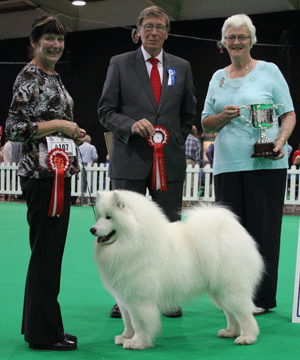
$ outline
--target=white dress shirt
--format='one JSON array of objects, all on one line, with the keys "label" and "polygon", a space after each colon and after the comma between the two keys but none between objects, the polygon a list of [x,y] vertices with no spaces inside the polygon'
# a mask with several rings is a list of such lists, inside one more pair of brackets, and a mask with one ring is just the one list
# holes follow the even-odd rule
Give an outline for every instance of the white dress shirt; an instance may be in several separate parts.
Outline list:
[{"label": "white dress shirt", "polygon": [[[162,85],[163,73],[163,50],[161,50],[161,51],[155,58],[159,59],[158,60],[157,67],[160,75],[161,83]],[[153,65],[147,60],[152,57],[144,48],[145,47],[141,46],[142,53],[145,60],[147,69],[150,78],[150,76],[152,68]]]}]

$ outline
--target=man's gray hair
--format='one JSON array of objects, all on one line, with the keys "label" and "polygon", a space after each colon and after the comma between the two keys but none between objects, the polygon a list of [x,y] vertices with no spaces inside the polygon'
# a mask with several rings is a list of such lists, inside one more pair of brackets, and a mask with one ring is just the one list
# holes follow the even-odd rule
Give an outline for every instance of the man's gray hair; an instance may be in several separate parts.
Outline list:
[{"label": "man's gray hair", "polygon": [[166,31],[168,32],[170,29],[170,19],[168,15],[163,8],[156,6],[150,6],[152,7],[145,8],[140,14],[137,21],[137,28],[140,28],[142,25],[144,19],[146,18],[155,17],[159,18],[161,17],[165,17],[166,21]]}]

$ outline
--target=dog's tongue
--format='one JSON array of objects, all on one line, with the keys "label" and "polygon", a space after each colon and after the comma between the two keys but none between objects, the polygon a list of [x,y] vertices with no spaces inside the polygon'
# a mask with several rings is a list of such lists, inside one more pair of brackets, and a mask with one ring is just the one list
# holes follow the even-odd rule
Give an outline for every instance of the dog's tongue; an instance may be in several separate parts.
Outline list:
[{"label": "dog's tongue", "polygon": [[114,229],[113,231],[112,231],[107,235],[103,237],[99,237],[98,236],[97,241],[99,244],[103,242],[104,243],[108,241],[116,232]]},{"label": "dog's tongue", "polygon": [[98,245],[99,244],[103,241],[105,237],[98,237],[97,240]]}]

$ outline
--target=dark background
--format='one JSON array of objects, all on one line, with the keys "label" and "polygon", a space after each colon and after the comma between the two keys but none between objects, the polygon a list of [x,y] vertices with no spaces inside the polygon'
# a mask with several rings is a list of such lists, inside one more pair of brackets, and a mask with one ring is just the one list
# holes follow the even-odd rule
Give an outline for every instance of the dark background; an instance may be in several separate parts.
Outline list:
[{"label": "dark background", "polygon": [[[105,79],[110,58],[114,55],[137,49],[141,43],[134,44],[131,39],[131,29],[121,28],[74,32],[67,35],[64,55],[56,66],[56,70],[60,75],[65,86],[75,101],[75,121],[92,136],[92,143],[96,146],[99,157],[98,162],[104,162],[107,153],[103,134],[106,130],[100,124],[97,117],[97,106]],[[222,54],[217,46],[225,18],[172,22],[169,36],[164,45],[165,51],[186,59],[191,63],[197,100],[197,120],[195,124],[201,134],[201,114],[209,82],[213,73],[217,70],[230,64],[230,60],[226,50]],[[258,43],[251,49],[251,55],[255,59],[273,62],[279,67],[288,83],[295,108],[296,114],[300,114],[300,10],[290,11],[250,16],[256,28]],[[0,124],[4,128],[8,110],[12,97],[12,86],[17,75],[28,60],[28,54],[29,38],[0,40]],[[299,122],[296,127],[289,141],[294,151],[299,147]],[[2,146],[5,140],[2,136]]]}]

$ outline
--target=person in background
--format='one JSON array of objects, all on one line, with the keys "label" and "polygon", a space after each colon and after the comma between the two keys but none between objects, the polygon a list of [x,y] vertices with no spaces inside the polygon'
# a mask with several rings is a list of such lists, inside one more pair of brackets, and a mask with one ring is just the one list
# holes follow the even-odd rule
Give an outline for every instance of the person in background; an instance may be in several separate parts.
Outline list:
[{"label": "person in background", "polygon": [[292,159],[292,164],[298,166],[300,165],[300,145],[299,143],[299,147],[298,149],[294,151]]},{"label": "person in background", "polygon": [[21,147],[22,143],[20,142],[12,142],[12,162],[16,164],[20,163],[19,162]]},{"label": "person in background", "polygon": [[[79,160],[81,163],[83,167],[82,176],[82,193],[85,193],[87,189],[87,178],[85,168],[85,166],[90,165],[97,163],[98,159],[98,157],[97,150],[95,146],[91,144],[92,140],[90,135],[86,135],[85,142],[81,145],[79,147]],[[90,200],[86,197],[82,196],[81,201],[82,204],[87,204]],[[92,184],[90,190],[91,192],[92,190]],[[95,198],[92,198],[93,203]],[[91,177],[92,183],[93,181]]]},{"label": "person in background", "polygon": [[[145,9],[140,13],[137,24],[137,31],[142,43],[141,47],[135,51],[115,56],[111,59],[98,108],[98,113],[101,124],[114,134],[110,152],[109,175],[111,179],[112,189],[124,189],[146,194],[147,187],[153,200],[157,202],[171,221],[179,221],[182,202],[183,185],[186,170],[185,147],[185,141],[191,130],[196,118],[196,104],[191,67],[187,61],[167,53],[163,49],[163,45],[168,36],[170,21],[168,15],[161,7],[152,6]],[[156,125],[163,128],[168,132],[169,140],[163,150],[165,162],[166,184],[167,191],[152,188],[153,150],[147,140],[147,136],[154,136]],[[177,317],[182,315],[182,311],[179,309],[165,313],[166,316]],[[116,305],[110,315],[114,317],[122,317],[119,309]],[[162,136],[167,139],[167,133]]]},{"label": "person in background", "polygon": [[[185,143],[186,165],[187,166],[191,164],[193,168],[197,163],[201,168],[201,147],[200,142],[198,138],[198,132],[197,128],[194,124],[191,131],[191,132],[188,136]],[[185,207],[196,204],[193,202],[189,202],[183,201],[183,207]],[[191,192],[193,193],[194,178],[194,174],[192,174],[191,181]],[[184,193],[186,196],[187,180],[187,173],[185,177],[184,188]]]},{"label": "person in background", "polygon": [[201,147],[200,142],[198,136],[198,132],[197,128],[194,124],[191,132],[188,136],[185,143],[186,164],[187,165],[191,164],[194,167],[197,163],[200,167],[201,165]]},{"label": "person in background", "polygon": [[[3,158],[3,162],[7,164],[11,164],[12,162],[12,143],[7,137],[5,140],[5,143],[3,147],[2,154]],[[9,194],[5,194],[4,197],[6,201],[10,201],[11,199],[11,195]],[[5,187],[7,187],[7,180],[6,175],[4,180],[5,184]],[[9,170],[6,170],[6,172],[9,172]]]},{"label": "person in background", "polygon": [[[256,241],[259,249],[264,259],[266,270],[254,300],[256,305],[254,315],[264,314],[276,306],[276,296],[281,227],[288,166],[287,143],[296,123],[296,118],[293,105],[288,86],[281,72],[275,64],[255,59],[251,57],[251,48],[256,42],[256,30],[250,18],[244,14],[239,14],[230,17],[225,21],[222,30],[222,45],[227,49],[231,62],[229,66],[214,73],[210,82],[202,115],[202,125],[205,132],[218,132],[215,142],[213,167],[216,201],[227,205],[238,215],[242,223]],[[267,137],[275,143],[274,155],[268,158],[262,157],[251,157],[253,150],[253,145],[259,140],[259,130],[251,126],[247,126],[247,122],[241,117],[241,105],[260,104],[271,104],[283,104],[284,110],[278,109],[281,120],[281,127],[275,122],[272,128],[266,130]]]},{"label": "person in background", "polygon": [[[213,168],[214,151],[214,143],[213,141],[208,147],[205,153],[210,165],[210,168]],[[214,142],[215,140],[215,139],[217,135],[217,133],[215,133],[214,136]]]},{"label": "person in background", "polygon": [[3,158],[3,162],[6,163],[12,163],[12,143],[7,137],[5,140],[5,145],[4,143],[2,154]]},{"label": "person in background", "polygon": [[[30,229],[30,240],[31,254],[26,283],[22,329],[26,341],[31,349],[61,351],[77,349],[77,337],[65,332],[63,325],[60,306],[58,300],[60,289],[61,268],[69,221],[71,190],[71,176],[79,172],[79,167],[74,140],[79,144],[85,140],[85,130],[81,129],[73,120],[73,101],[55,70],[55,65],[63,53],[66,33],[65,27],[58,18],[51,16],[44,16],[33,21],[30,41],[33,51],[33,59],[21,71],[15,81],[13,88],[13,96],[6,124],[6,133],[10,140],[22,142],[18,173],[20,180],[23,196],[27,204],[27,218]],[[63,210],[57,216],[54,205],[51,201],[55,167],[63,161],[65,168]],[[63,149],[67,144],[74,149],[67,153],[56,148],[57,141]],[[53,162],[48,161],[51,153],[53,157]],[[53,211],[49,211],[50,202],[53,207]]]}]

